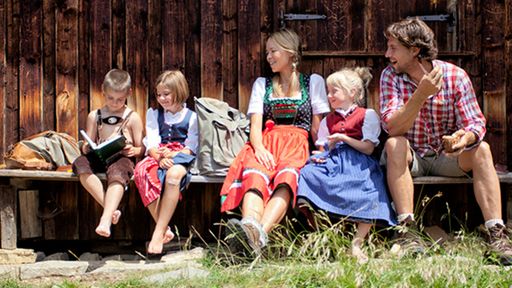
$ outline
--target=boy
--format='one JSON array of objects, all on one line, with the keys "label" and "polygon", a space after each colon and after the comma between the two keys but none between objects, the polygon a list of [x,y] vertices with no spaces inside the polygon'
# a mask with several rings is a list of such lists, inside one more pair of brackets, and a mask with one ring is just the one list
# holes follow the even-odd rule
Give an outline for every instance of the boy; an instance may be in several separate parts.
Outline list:
[{"label": "boy", "polygon": [[[73,162],[73,172],[78,175],[82,185],[104,209],[99,224],[95,230],[96,233],[104,237],[110,237],[110,225],[118,223],[121,213],[117,208],[122,198],[125,188],[133,174],[135,158],[144,154],[144,149],[142,144],[143,132],[143,124],[139,115],[126,106],[126,101],[131,92],[131,78],[127,72],[119,69],[113,69],[106,74],[102,87],[102,92],[105,98],[105,104],[102,108],[89,112],[86,124],[86,132],[90,138],[98,144],[122,133],[126,138],[126,145],[117,158],[107,164],[102,163],[90,149],[86,142],[81,148],[82,155]],[[107,189],[104,193],[103,184],[94,173],[107,171]]]}]

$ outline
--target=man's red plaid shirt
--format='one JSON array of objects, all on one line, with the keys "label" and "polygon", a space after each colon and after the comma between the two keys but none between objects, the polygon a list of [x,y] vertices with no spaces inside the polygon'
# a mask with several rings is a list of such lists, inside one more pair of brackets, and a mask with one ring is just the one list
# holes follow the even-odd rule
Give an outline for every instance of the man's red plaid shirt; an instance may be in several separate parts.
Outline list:
[{"label": "man's red plaid shirt", "polygon": [[[460,129],[473,132],[477,138],[476,143],[466,149],[470,149],[483,140],[486,130],[485,126],[486,120],[478,104],[471,81],[464,70],[450,63],[434,59],[433,66],[441,66],[443,75],[443,87],[437,94],[429,96],[420,111],[412,127],[405,135],[413,149],[423,157],[429,150],[439,152],[443,135],[449,135]],[[387,131],[387,123],[395,111],[399,110],[410,98],[417,87],[407,74],[396,74],[391,66],[390,66],[383,70],[380,80],[380,109],[383,129]]]}]

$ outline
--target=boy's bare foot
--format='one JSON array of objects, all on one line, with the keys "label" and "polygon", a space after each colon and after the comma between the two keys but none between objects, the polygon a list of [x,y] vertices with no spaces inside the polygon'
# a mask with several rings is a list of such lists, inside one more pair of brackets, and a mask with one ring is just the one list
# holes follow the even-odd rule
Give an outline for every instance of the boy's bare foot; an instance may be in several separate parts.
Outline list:
[{"label": "boy's bare foot", "polygon": [[113,212],[112,219],[112,224],[116,225],[119,221],[122,213],[121,212],[120,210],[116,210]]},{"label": "boy's bare foot", "polygon": [[96,233],[101,236],[106,237],[110,237],[110,225],[104,224],[100,222],[100,223],[95,230]]},{"label": "boy's bare foot", "polygon": [[169,243],[174,237],[175,236],[173,232],[172,232],[170,227],[168,226],[166,231],[164,235],[163,242],[163,244]]}]

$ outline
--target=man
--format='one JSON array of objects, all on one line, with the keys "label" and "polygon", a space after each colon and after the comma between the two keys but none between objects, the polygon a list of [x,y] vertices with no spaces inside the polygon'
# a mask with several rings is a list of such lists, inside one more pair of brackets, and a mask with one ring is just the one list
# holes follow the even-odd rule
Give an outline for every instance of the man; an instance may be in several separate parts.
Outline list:
[{"label": "man", "polygon": [[[385,146],[382,160],[387,166],[387,178],[389,187],[397,212],[399,222],[402,226],[411,228],[415,226],[413,210],[413,176],[436,175],[456,177],[463,176],[472,170],[475,196],[485,220],[489,250],[500,258],[503,264],[512,264],[512,246],[506,232],[502,218],[499,180],[495,170],[489,145],[482,140],[485,134],[485,119],[478,104],[470,79],[463,69],[447,62],[436,60],[437,50],[432,30],[420,19],[407,19],[390,25],[385,32],[387,40],[387,48],[385,56],[391,64],[382,72],[380,82],[380,106],[383,128],[390,134]],[[411,233],[402,233],[399,237],[410,246],[421,248],[419,239],[411,239]]]}]

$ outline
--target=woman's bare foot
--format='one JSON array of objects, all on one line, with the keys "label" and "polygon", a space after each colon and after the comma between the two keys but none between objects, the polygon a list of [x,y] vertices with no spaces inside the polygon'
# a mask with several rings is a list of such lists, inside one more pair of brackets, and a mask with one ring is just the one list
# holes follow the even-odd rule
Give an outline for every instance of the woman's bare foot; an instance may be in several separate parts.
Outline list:
[{"label": "woman's bare foot", "polygon": [[174,237],[175,236],[173,232],[172,232],[170,227],[168,226],[166,231],[164,235],[163,242],[163,244],[169,243]]},{"label": "woman's bare foot", "polygon": [[121,215],[122,214],[120,210],[115,210],[113,213],[112,217],[112,221],[111,223],[115,225],[119,222]]}]

